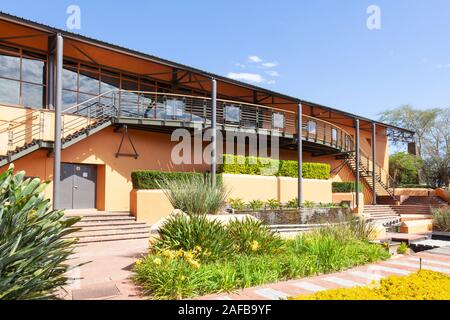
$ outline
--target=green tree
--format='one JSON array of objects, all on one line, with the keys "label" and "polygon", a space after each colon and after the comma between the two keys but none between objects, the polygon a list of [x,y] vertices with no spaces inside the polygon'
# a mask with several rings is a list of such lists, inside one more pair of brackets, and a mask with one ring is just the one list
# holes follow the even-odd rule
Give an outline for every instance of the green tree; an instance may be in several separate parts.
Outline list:
[{"label": "green tree", "polygon": [[418,155],[423,157],[423,146],[425,142],[426,136],[434,126],[436,121],[437,116],[440,110],[436,108],[435,109],[423,110],[416,109],[409,105],[403,105],[397,108],[385,111],[380,114],[380,121],[388,123],[392,125],[407,129],[416,132]]},{"label": "green tree", "polygon": [[403,184],[416,184],[419,182],[418,177],[419,170],[421,170],[424,164],[424,161],[418,157],[404,152],[399,152],[390,156],[389,162],[389,166],[390,174],[393,178],[397,186]]}]

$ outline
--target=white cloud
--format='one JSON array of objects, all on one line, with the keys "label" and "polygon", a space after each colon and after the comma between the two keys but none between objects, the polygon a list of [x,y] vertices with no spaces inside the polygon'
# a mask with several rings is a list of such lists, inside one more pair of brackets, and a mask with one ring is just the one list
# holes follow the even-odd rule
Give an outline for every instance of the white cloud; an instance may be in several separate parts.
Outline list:
[{"label": "white cloud", "polygon": [[251,82],[258,83],[262,83],[266,82],[266,79],[259,74],[251,73],[241,73],[231,72],[226,76],[232,79],[237,80]]},{"label": "white cloud", "polygon": [[270,80],[266,82],[268,83],[267,84],[271,85],[276,83],[276,81],[274,80]]},{"label": "white cloud", "polygon": [[264,62],[266,63],[262,63],[262,66],[267,68],[271,68],[276,67],[279,65],[278,62]]},{"label": "white cloud", "polygon": [[260,63],[264,61],[258,56],[254,55],[253,56],[249,56],[248,59],[251,62],[256,63]]},{"label": "white cloud", "polygon": [[237,67],[242,68],[246,68],[246,65],[241,63],[235,63],[234,65]]},{"label": "white cloud", "polygon": [[266,71],[266,75],[267,74],[272,77],[279,77],[280,75],[277,71],[271,70],[270,71]]},{"label": "white cloud", "polygon": [[442,65],[443,64],[436,66],[440,69],[446,69],[450,68],[450,64],[446,64]]}]

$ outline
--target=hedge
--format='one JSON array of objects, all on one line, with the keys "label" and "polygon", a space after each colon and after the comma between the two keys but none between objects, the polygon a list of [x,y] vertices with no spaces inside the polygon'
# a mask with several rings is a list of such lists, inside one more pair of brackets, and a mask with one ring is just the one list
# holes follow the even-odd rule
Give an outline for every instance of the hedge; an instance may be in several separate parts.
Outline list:
[{"label": "hedge", "polygon": [[[173,180],[182,179],[191,176],[203,176],[205,173],[191,172],[165,172],[150,170],[145,170],[139,171],[132,172],[131,177],[134,190],[135,189],[148,190],[159,189],[157,182],[164,179]],[[222,176],[217,174],[217,183],[220,184],[222,183]]]},{"label": "hedge", "polygon": [[[270,158],[254,157],[248,157],[232,155],[223,155],[223,163],[218,170],[222,173],[233,174],[243,174],[269,176],[298,177],[298,162],[289,160],[275,160]],[[303,178],[310,179],[319,179],[326,180],[330,178],[330,165],[321,163],[303,163]]]},{"label": "hedge", "polygon": [[[355,190],[356,185],[355,182],[333,182],[332,185],[332,192],[335,193],[343,193],[354,192]],[[364,184],[360,183],[360,192],[363,192],[363,185]]]}]

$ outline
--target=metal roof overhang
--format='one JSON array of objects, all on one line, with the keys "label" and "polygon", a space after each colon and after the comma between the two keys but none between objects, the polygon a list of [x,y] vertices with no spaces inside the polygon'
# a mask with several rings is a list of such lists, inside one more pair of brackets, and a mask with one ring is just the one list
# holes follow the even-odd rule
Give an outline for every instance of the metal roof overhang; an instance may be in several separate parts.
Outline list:
[{"label": "metal roof overhang", "polygon": [[237,100],[261,104],[287,110],[296,110],[296,105],[301,103],[310,115],[318,118],[325,119],[348,126],[353,126],[354,119],[360,119],[362,128],[373,123],[385,128],[401,132],[413,136],[414,132],[337,109],[300,99],[246,83],[238,81],[202,70],[123,47],[42,24],[2,12],[0,12],[0,42],[11,43],[47,52],[48,44],[48,37],[60,32],[66,40],[65,56],[74,58],[91,63],[120,69],[121,64],[126,64],[126,70],[141,75],[147,75],[155,79],[169,82],[173,80],[174,70],[180,73],[176,75],[177,79],[184,79],[190,82],[181,82],[182,85],[194,89],[205,91],[211,91],[210,79],[214,78],[219,82],[220,88],[219,93],[226,97],[232,97]]}]

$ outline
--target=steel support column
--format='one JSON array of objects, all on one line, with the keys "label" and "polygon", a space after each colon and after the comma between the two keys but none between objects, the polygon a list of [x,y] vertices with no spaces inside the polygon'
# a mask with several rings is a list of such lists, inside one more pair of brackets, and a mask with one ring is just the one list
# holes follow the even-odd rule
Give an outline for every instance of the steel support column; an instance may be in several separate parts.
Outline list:
[{"label": "steel support column", "polygon": [[216,184],[217,160],[217,103],[217,81],[213,77],[212,82],[212,86],[211,109],[211,141],[212,145],[211,158],[211,182],[214,187]]},{"label": "steel support column", "polygon": [[355,189],[356,193],[356,209],[358,209],[359,211],[360,205],[359,197],[360,193],[360,123],[359,119],[355,119],[355,155],[356,159],[355,163],[356,169]]},{"label": "steel support column", "polygon": [[302,152],[303,154],[302,132],[303,123],[302,118],[303,111],[302,104],[298,104],[297,128],[297,138],[298,160],[298,205],[300,209],[303,205],[303,194],[302,189],[303,183],[302,185],[303,180],[302,176],[303,176],[302,172],[303,157]]},{"label": "steel support column", "polygon": [[373,191],[372,189],[373,195],[373,205],[377,205],[376,185],[376,166],[377,152],[376,147],[377,149],[376,134],[376,123],[372,123],[372,179]]},{"label": "steel support column", "polygon": [[53,186],[53,209],[60,209],[60,186],[61,164],[61,129],[62,107],[62,84],[63,62],[63,38],[61,34],[56,35],[56,42],[55,61],[54,65],[55,69],[55,99],[54,103],[55,115],[54,149]]}]

